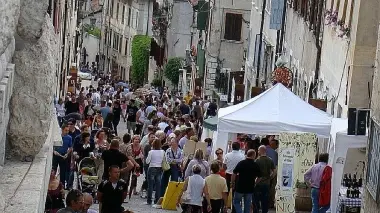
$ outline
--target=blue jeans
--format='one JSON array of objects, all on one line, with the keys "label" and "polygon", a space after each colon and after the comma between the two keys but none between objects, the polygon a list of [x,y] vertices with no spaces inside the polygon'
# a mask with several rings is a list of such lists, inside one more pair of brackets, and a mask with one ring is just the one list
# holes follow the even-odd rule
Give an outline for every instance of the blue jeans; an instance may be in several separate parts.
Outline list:
[{"label": "blue jeans", "polygon": [[162,176],[161,183],[161,197],[165,196],[164,195],[169,182],[169,177],[171,182],[172,181],[178,182],[178,180],[180,175],[180,171],[179,166],[175,165],[170,165],[170,170],[166,171],[164,171]]},{"label": "blue jeans", "polygon": [[250,213],[250,209],[252,200],[253,193],[251,193],[243,194],[235,191],[233,201],[233,205],[235,208],[236,213],[243,213],[242,207],[241,203],[243,198],[244,198],[244,213]]},{"label": "blue jeans", "polygon": [[258,211],[253,211],[257,213],[261,206],[262,213],[268,213],[269,195],[269,185],[265,184],[257,184],[255,188],[255,193],[254,197],[255,205],[254,205],[257,210]]},{"label": "blue jeans", "polygon": [[160,197],[160,185],[162,172],[162,168],[160,167],[149,167],[148,172],[148,189],[147,202],[148,204],[152,204],[152,201],[153,187],[155,187],[155,195],[154,204],[155,202],[156,204]]},{"label": "blue jeans", "polygon": [[319,191],[320,193],[319,189],[315,188],[312,188],[311,191],[312,207],[312,213],[325,213],[330,207],[331,206],[326,206],[320,207],[319,204]]}]

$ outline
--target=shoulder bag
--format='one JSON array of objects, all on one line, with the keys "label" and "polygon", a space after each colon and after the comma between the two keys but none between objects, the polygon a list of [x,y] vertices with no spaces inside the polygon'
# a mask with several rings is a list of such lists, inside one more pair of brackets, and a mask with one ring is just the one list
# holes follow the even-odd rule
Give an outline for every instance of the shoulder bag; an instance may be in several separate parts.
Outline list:
[{"label": "shoulder bag", "polygon": [[170,169],[170,165],[168,163],[166,159],[166,154],[164,150],[163,153],[164,151],[163,155],[164,154],[161,166],[163,170],[164,171],[168,171]]}]

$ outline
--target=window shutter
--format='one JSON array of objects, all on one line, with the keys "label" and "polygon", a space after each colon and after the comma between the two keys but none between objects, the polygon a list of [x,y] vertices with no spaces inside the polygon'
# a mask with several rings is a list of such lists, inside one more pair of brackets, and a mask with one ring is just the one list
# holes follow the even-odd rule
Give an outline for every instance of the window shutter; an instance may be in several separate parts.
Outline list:
[{"label": "window shutter", "polygon": [[258,57],[260,41],[260,34],[256,34],[255,43],[255,45],[254,50],[255,48],[254,57],[254,61],[253,66],[254,64],[254,69],[256,70],[258,62]]},{"label": "window shutter", "polygon": [[281,29],[283,12],[284,6],[284,1],[286,0],[271,0],[271,5],[270,24],[270,29],[279,30]]}]

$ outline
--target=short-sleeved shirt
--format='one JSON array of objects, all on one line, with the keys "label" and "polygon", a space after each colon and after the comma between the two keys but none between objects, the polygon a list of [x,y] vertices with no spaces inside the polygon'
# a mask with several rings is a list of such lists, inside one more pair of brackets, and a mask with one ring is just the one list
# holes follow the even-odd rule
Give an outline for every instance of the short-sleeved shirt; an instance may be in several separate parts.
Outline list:
[{"label": "short-sleeved shirt", "polygon": [[223,197],[223,193],[227,193],[228,191],[227,185],[226,183],[226,179],[222,177],[218,174],[211,174],[211,175],[205,178],[205,179],[207,186],[210,199],[217,200],[222,199]]},{"label": "short-sleeved shirt", "polygon": [[122,213],[123,211],[122,205],[123,203],[123,195],[128,192],[128,187],[125,181],[121,180],[119,180],[116,184],[112,184],[109,180],[105,180],[100,183],[98,187],[98,191],[102,193],[102,211],[100,212],[109,213]]},{"label": "short-sleeved shirt", "polygon": [[130,106],[128,106],[127,109],[127,116],[128,114],[127,120],[131,122],[136,122],[136,117],[138,110],[138,108],[134,105]]},{"label": "short-sleeved shirt", "polygon": [[271,159],[276,167],[278,164],[278,154],[274,149],[269,146],[266,146],[266,153],[269,158],[271,158]]},{"label": "short-sleeved shirt", "polygon": [[242,153],[238,150],[233,150],[233,151],[227,154],[226,155],[223,163],[226,164],[227,170],[226,168],[226,173],[229,174],[233,174],[233,171],[238,163],[243,160],[245,159],[245,157],[243,153]]},{"label": "short-sleeved shirt", "polygon": [[260,156],[257,160],[256,158],[256,163],[259,165],[261,174],[261,181],[257,184],[265,184],[269,185],[270,184],[270,180],[271,170],[272,172],[275,168],[274,164],[271,158],[270,158],[266,156]]},{"label": "short-sleeved shirt", "polygon": [[107,150],[103,151],[101,159],[102,158],[104,161],[104,168],[103,179],[107,180],[109,176],[108,169],[111,166],[115,165],[119,167],[120,169],[121,167],[122,169],[123,163],[128,161],[128,158],[122,153],[118,150],[112,149]]},{"label": "short-sleeved shirt", "polygon": [[233,171],[234,174],[238,175],[238,178],[235,184],[235,191],[239,193],[245,194],[249,194],[254,192],[255,186],[255,181],[257,177],[261,177],[261,174],[259,165],[252,159],[248,159],[247,157],[247,159],[240,161],[237,165]]}]

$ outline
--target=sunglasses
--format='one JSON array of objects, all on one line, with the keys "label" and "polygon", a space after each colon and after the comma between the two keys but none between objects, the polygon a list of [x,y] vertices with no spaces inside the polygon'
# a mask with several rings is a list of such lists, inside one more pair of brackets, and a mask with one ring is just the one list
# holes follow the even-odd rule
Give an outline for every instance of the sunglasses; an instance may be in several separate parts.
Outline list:
[{"label": "sunglasses", "polygon": [[216,153],[216,155],[222,155],[223,153],[224,152],[220,152]]}]

